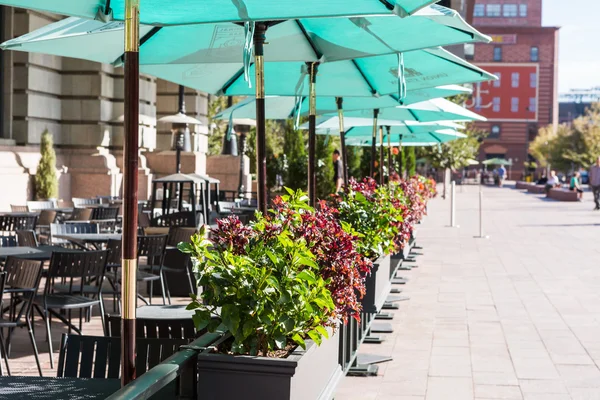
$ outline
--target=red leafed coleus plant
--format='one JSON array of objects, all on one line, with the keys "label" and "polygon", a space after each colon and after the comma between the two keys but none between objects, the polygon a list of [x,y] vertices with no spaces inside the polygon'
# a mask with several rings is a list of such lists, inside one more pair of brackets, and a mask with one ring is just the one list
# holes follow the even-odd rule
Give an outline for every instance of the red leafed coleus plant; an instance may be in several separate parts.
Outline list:
[{"label": "red leafed coleus plant", "polygon": [[[290,232],[292,240],[302,240],[306,242],[307,247],[314,256],[322,277],[327,283],[326,287],[330,291],[335,306],[330,321],[334,324],[341,321],[345,322],[351,317],[360,320],[361,305],[360,300],[365,293],[364,276],[371,270],[372,262],[357,251],[356,247],[359,237],[348,224],[339,221],[337,210],[328,206],[323,201],[317,210],[308,206],[306,195],[300,191],[294,192],[288,189],[288,195],[277,197],[273,203],[273,208],[266,217],[265,234],[276,236],[283,229]],[[218,221],[218,227],[212,234],[216,248],[228,248],[242,255],[245,247],[253,238],[255,230],[241,223],[237,217],[233,216]]]}]

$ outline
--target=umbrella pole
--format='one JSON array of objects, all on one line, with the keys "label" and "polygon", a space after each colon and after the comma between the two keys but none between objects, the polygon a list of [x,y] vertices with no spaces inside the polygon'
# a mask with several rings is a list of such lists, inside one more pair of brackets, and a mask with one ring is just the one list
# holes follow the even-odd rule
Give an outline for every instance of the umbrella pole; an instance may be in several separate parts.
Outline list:
[{"label": "umbrella pole", "polygon": [[388,149],[388,183],[392,182],[391,181],[392,161],[392,152],[391,143],[390,130],[391,130],[390,126],[386,126],[387,141]]},{"label": "umbrella pole", "polygon": [[257,184],[258,204],[258,210],[266,216],[267,211],[267,183],[266,160],[266,142],[265,119],[265,101],[264,78],[264,45],[266,36],[267,24],[258,22],[255,26],[254,38],[255,70],[255,86],[256,108],[256,141],[258,186]]},{"label": "umbrella pole", "polygon": [[399,149],[398,147],[399,153],[399,175],[402,180],[403,178],[403,172],[404,174],[403,167],[403,161],[402,136],[400,133],[399,138]]},{"label": "umbrella pole", "polygon": [[308,64],[309,72],[310,72],[309,79],[310,84],[309,91],[309,156],[308,165],[309,203],[313,208],[316,204],[316,170],[315,166],[316,162],[315,157],[316,159],[316,76],[318,68],[318,63],[313,62]]},{"label": "umbrella pole", "polygon": [[373,112],[373,131],[372,135],[371,158],[371,163],[370,174],[373,179],[375,177],[376,165],[375,167],[376,159],[376,146],[377,126],[377,122],[379,111],[379,109],[374,109]]},{"label": "umbrella pole", "polygon": [[379,165],[380,181],[380,185],[384,185],[385,184],[384,171],[384,153],[383,132],[383,127],[379,127],[379,135],[380,153],[379,151],[380,159]]},{"label": "umbrella pole", "polygon": [[122,368],[121,379],[123,387],[136,378],[135,359],[135,324],[136,312],[137,238],[138,212],[137,203],[138,175],[138,154],[139,92],[139,0],[125,0],[125,34],[124,103],[124,120],[125,136],[124,140],[123,203],[122,260],[122,301],[121,361]]},{"label": "umbrella pole", "polygon": [[345,133],[343,111],[343,98],[337,96],[336,101],[338,112],[339,126],[342,158],[344,186],[347,187],[349,182],[349,174],[347,162],[347,150],[345,142]]}]

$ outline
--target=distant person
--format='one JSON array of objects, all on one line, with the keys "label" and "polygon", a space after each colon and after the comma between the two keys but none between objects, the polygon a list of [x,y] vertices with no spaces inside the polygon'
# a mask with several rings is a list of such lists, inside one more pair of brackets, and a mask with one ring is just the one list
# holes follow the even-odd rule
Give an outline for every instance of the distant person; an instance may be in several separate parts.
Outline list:
[{"label": "distant person", "polygon": [[335,148],[332,155],[334,170],[334,183],[336,187],[335,193],[339,193],[344,183],[344,166],[340,158],[340,152]]},{"label": "distant person", "polygon": [[583,191],[580,184],[580,172],[575,172],[575,173],[571,179],[569,189],[572,191],[576,191],[578,195],[578,201],[582,201]]},{"label": "distant person", "polygon": [[549,193],[550,189],[561,186],[560,180],[553,169],[550,173],[550,175],[547,180],[546,187],[545,185],[546,195],[550,194]]},{"label": "distant person", "polygon": [[506,169],[502,164],[498,169],[498,186],[501,187],[502,187],[505,179],[506,179],[507,173]]},{"label": "distant person", "polygon": [[547,183],[548,179],[546,175],[546,171],[544,170],[540,178],[536,183],[538,185],[545,185]]},{"label": "distant person", "polygon": [[595,206],[594,210],[600,210],[600,157],[598,157],[595,164],[590,168],[589,175],[589,184],[593,192],[594,198]]}]

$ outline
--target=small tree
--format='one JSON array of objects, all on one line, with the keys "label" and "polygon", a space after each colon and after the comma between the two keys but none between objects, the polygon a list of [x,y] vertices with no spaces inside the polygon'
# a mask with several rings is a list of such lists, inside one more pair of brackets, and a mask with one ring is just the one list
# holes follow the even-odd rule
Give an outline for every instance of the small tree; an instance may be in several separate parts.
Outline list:
[{"label": "small tree", "polygon": [[362,180],[363,176],[362,171],[361,161],[364,150],[360,147],[356,146],[347,146],[346,149],[347,153],[348,173],[349,174],[348,178],[353,177],[358,180]]},{"label": "small tree", "polygon": [[335,148],[332,138],[324,135],[317,135],[315,160],[316,162],[316,190],[317,198],[324,199],[334,192],[335,188],[334,181],[334,175],[332,158],[332,154]]},{"label": "small tree", "polygon": [[35,191],[36,199],[43,200],[58,197],[58,182],[56,174],[56,156],[53,147],[53,139],[51,134],[46,130],[42,133],[40,148],[41,158],[36,171],[35,180]]},{"label": "small tree", "polygon": [[415,148],[411,146],[412,147],[406,147],[406,172],[408,177],[412,177],[412,176],[416,175],[416,159]]},{"label": "small tree", "polygon": [[307,166],[308,160],[306,147],[307,147],[305,136],[301,130],[295,130],[293,122],[290,118],[285,124],[283,151],[287,160],[287,168],[284,179],[286,186],[294,190],[306,190],[308,175]]}]

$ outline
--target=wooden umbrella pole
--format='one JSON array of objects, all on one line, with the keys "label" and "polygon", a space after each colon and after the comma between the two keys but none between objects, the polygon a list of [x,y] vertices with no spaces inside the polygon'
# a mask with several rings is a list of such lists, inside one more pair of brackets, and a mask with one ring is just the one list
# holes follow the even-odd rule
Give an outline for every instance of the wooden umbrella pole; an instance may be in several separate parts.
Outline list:
[{"label": "wooden umbrella pole", "polygon": [[375,167],[376,159],[376,143],[378,120],[379,109],[374,109],[373,114],[373,131],[372,135],[371,158],[371,163],[370,174],[373,179],[375,177],[376,165]]},{"label": "wooden umbrella pole", "polygon": [[308,167],[309,203],[313,208],[316,204],[316,78],[318,67],[318,63],[313,62],[308,63],[309,73],[309,81],[310,85],[309,90],[309,149],[308,147],[309,154]]},{"label": "wooden umbrella pole", "polygon": [[345,142],[345,132],[343,110],[343,98],[337,96],[336,102],[338,113],[339,125],[341,148],[341,153],[343,168],[343,174],[344,186],[347,187],[349,182],[349,173],[347,161],[347,150]]},{"label": "wooden umbrella pole", "polygon": [[379,133],[380,155],[379,169],[380,177],[380,185],[384,185],[385,184],[384,171],[384,153],[383,132],[383,127],[379,127]]},{"label": "wooden umbrella pole", "polygon": [[388,148],[388,183],[391,182],[392,160],[392,154],[391,139],[390,134],[391,128],[388,124],[386,127],[387,142]]},{"label": "wooden umbrella pole", "polygon": [[404,162],[403,158],[402,137],[403,137],[400,133],[399,138],[399,144],[398,148],[399,152],[399,175],[402,180],[403,176],[403,172],[404,174],[403,167],[403,162]]},{"label": "wooden umbrella pole", "polygon": [[263,215],[267,213],[267,204],[268,200],[267,193],[266,139],[265,102],[264,77],[264,45],[266,37],[266,32],[268,25],[265,23],[256,23],[253,40],[254,40],[255,68],[255,86],[256,108],[256,141],[257,163],[257,174],[258,209]]},{"label": "wooden umbrella pole", "polygon": [[123,184],[123,220],[122,243],[122,300],[121,363],[122,367],[121,380],[123,386],[127,384],[136,378],[135,360],[135,337],[136,300],[137,294],[136,286],[137,264],[138,186],[138,149],[139,99],[139,0],[125,0],[125,56],[124,79],[124,146],[123,155],[124,159]]}]

